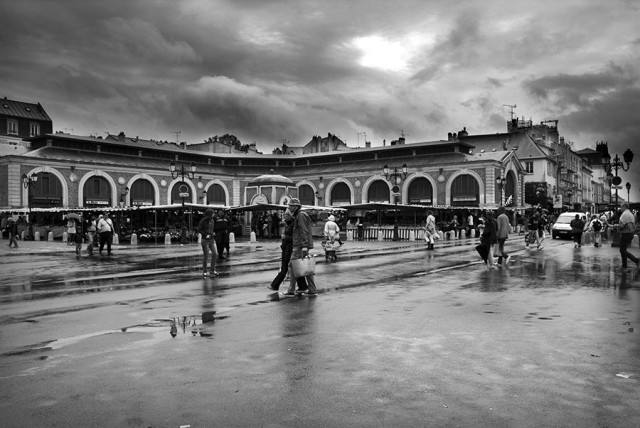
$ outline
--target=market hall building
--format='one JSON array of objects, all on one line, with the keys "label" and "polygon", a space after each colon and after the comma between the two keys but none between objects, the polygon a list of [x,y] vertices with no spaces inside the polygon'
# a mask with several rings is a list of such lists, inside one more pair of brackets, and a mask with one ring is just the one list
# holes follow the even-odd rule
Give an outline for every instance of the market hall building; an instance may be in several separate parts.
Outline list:
[{"label": "market hall building", "polygon": [[[522,207],[523,169],[514,150],[475,151],[474,146],[450,135],[448,140],[406,144],[403,138],[381,147],[345,148],[301,154],[218,153],[192,149],[189,145],[127,137],[123,133],[102,138],[78,136],[60,133],[30,137],[30,150],[25,153],[7,155],[0,158],[0,176],[4,184],[0,190],[0,210],[14,212],[86,209],[102,210],[115,208],[128,210],[189,204],[222,207],[250,206],[259,203],[283,205],[291,197],[298,197],[305,206],[338,207],[371,202],[453,209],[457,208],[482,209],[495,208],[508,199],[513,207]],[[394,180],[384,176],[385,166],[393,172],[406,168],[406,176]],[[278,176],[282,178],[262,182],[256,179],[261,176]],[[33,179],[29,185],[23,185],[26,176]],[[173,164],[174,174],[169,170]]]}]

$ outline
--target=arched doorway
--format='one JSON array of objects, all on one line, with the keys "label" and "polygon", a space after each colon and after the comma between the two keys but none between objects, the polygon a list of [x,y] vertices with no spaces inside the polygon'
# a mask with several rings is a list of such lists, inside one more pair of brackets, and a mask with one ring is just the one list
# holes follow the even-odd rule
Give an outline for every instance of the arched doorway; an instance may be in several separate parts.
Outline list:
[{"label": "arched doorway", "polygon": [[409,204],[420,205],[433,205],[433,188],[431,183],[427,178],[423,177],[418,177],[411,182],[408,189],[407,194],[407,200]]},{"label": "arched doorway", "polygon": [[[193,198],[192,191],[191,187],[187,184],[183,182],[178,182],[172,187],[171,194],[171,200],[172,204],[181,203],[185,202],[188,203],[192,202]],[[188,194],[188,196],[183,197],[179,196],[182,194]]]},{"label": "arched doorway", "polygon": [[343,205],[347,205],[351,204],[351,192],[349,186],[343,182],[339,182],[334,185],[331,190],[331,205],[336,206]]},{"label": "arched doorway", "polygon": [[479,198],[479,185],[476,179],[471,174],[462,174],[454,179],[451,186],[451,200],[450,202],[451,206],[479,206],[480,199]]},{"label": "arched doorway", "polygon": [[367,202],[374,203],[374,202],[389,203],[390,201],[390,193],[388,185],[385,181],[381,180],[376,180],[369,186],[367,194]]},{"label": "arched doorway", "polygon": [[33,182],[31,189],[30,200],[30,206],[33,207],[43,208],[48,207],[59,207],[63,205],[62,203],[63,193],[62,184],[58,177],[53,174],[46,172],[37,172],[37,181]]},{"label": "arched doorway", "polygon": [[207,190],[207,204],[210,205],[222,206],[226,206],[226,194],[224,188],[219,184],[212,184]]},{"label": "arched doorway", "polygon": [[516,189],[517,189],[515,176],[513,172],[511,171],[507,173],[506,177],[505,192],[504,196],[505,206],[517,206],[517,198]]},{"label": "arched doorway", "polygon": [[315,205],[315,193],[312,187],[307,184],[303,184],[298,187],[298,191],[299,199],[302,205]]},{"label": "arched doorway", "polygon": [[111,199],[112,194],[110,185],[106,178],[101,176],[92,176],[85,182],[83,190],[84,199],[83,206],[91,208],[109,207],[114,205]]},{"label": "arched doorway", "polygon": [[131,206],[151,206],[156,205],[155,196],[155,192],[152,183],[145,179],[138,179],[131,185],[130,194]]}]

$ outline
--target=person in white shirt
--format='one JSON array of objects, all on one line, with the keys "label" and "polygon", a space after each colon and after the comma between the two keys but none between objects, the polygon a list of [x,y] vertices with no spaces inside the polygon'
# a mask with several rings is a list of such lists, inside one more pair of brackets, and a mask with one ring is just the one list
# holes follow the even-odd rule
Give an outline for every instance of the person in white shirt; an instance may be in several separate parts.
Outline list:
[{"label": "person in white shirt", "polygon": [[111,250],[112,239],[114,228],[112,220],[109,217],[109,213],[105,212],[102,217],[99,221],[97,227],[100,237],[99,254],[102,255],[102,251],[106,243],[107,249],[107,255],[111,255],[112,251]]},{"label": "person in white shirt", "polygon": [[622,260],[622,268],[627,268],[627,259],[629,259],[636,264],[637,267],[640,268],[640,260],[627,250],[629,246],[630,246],[636,231],[635,221],[635,217],[629,209],[629,202],[624,202],[621,206],[622,211],[618,223],[618,229],[620,233],[620,252]]}]

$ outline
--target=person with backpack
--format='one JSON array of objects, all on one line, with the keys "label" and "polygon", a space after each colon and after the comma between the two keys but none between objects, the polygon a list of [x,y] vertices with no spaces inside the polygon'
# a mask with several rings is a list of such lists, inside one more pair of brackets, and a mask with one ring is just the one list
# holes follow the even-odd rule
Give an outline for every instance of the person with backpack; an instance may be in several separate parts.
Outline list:
[{"label": "person with backpack", "polygon": [[595,213],[592,217],[590,222],[587,228],[588,231],[593,232],[594,236],[594,246],[599,248],[601,241],[601,236],[603,228],[603,225]]}]

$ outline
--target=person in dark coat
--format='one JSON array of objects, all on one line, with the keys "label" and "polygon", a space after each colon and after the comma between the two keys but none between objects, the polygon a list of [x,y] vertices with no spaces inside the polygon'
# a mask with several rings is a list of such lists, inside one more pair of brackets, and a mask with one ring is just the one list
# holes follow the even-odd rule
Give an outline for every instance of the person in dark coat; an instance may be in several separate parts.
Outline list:
[{"label": "person in dark coat", "polygon": [[574,219],[570,222],[571,232],[573,237],[574,243],[574,248],[578,248],[581,247],[582,234],[584,230],[585,224],[583,220],[581,219],[579,214],[576,214]]},{"label": "person in dark coat", "polygon": [[494,212],[488,211],[484,222],[484,226],[480,242],[484,249],[484,253],[487,254],[487,258],[486,263],[487,267],[491,269],[495,268],[493,256],[493,246],[498,243],[497,232],[497,223],[494,217]]},{"label": "person in dark coat", "polygon": [[18,233],[18,229],[16,221],[12,218],[9,218],[7,225],[7,229],[9,234],[9,247],[15,246],[15,248],[18,248],[17,237]]},{"label": "person in dark coat", "polygon": [[[311,220],[308,214],[301,211],[301,205],[298,198],[292,198],[289,204],[289,209],[292,214],[294,221],[293,234],[292,232],[293,247],[291,259],[289,267],[291,282],[287,294],[295,293],[295,287],[297,282],[293,272],[292,264],[294,260],[302,259],[308,256],[309,250],[313,248],[313,240],[311,226]],[[304,294],[314,296],[318,294],[314,279],[314,273],[305,277],[308,288]]]},{"label": "person in dark coat", "polygon": [[[281,267],[278,273],[271,283],[271,284],[266,287],[277,292],[280,286],[286,277],[286,276],[289,271],[289,264],[293,250],[293,236],[294,221],[288,208],[283,215],[283,221],[285,225],[281,246],[282,254]],[[302,277],[297,279],[298,290],[303,290],[307,288],[305,279]]]},{"label": "person in dark coat", "polygon": [[216,216],[214,229],[215,235],[215,242],[219,260],[224,259],[223,253],[226,245],[228,245],[228,226],[229,228],[228,220],[226,216],[223,211],[217,211]]},{"label": "person in dark coat", "polygon": [[[207,209],[204,216],[199,222],[197,230],[201,237],[201,245],[203,253],[203,263],[202,261],[203,275],[205,277],[210,275],[214,277],[218,276],[218,272],[215,270],[216,264],[217,252],[215,242],[214,224],[215,220],[213,216],[214,212],[212,209]],[[209,255],[211,253],[211,262],[210,271],[207,270]]]}]

